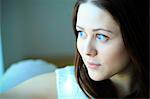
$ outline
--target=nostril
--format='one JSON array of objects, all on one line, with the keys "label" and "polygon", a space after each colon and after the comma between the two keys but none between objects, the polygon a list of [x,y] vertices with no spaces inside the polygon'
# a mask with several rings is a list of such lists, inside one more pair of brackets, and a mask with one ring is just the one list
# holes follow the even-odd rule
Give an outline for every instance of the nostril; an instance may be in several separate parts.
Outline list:
[{"label": "nostril", "polygon": [[86,53],[86,55],[91,56],[93,57],[97,55],[97,50],[95,49],[90,49],[92,50],[88,50]]}]

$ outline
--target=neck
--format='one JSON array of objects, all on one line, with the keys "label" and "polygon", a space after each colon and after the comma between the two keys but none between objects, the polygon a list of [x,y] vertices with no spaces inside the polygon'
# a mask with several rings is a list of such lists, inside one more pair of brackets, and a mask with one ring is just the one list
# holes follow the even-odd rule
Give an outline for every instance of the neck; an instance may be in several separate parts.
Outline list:
[{"label": "neck", "polygon": [[131,92],[131,81],[132,71],[131,67],[133,66],[128,65],[130,66],[126,66],[128,67],[123,71],[119,73],[118,73],[110,78],[110,79],[113,83],[117,89],[119,97],[123,97],[129,95]]}]

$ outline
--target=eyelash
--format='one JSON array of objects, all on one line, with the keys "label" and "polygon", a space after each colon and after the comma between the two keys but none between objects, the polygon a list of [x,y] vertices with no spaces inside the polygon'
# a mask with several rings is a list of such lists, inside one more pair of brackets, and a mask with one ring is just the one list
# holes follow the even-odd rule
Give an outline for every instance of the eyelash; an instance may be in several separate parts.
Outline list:
[{"label": "eyelash", "polygon": [[[105,42],[109,40],[109,37],[103,34],[96,34],[96,38],[99,40],[103,42]],[[83,34],[84,33],[83,31],[77,31],[78,32],[78,36],[80,36],[80,37],[85,38],[86,34]],[[82,33],[82,34],[81,33]],[[102,40],[101,40],[102,39]]]},{"label": "eyelash", "polygon": [[[104,42],[108,41],[109,39],[109,37],[103,34],[97,34],[96,36],[98,39]],[[101,39],[102,39],[103,40],[101,40]]]},{"label": "eyelash", "polygon": [[[80,36],[80,37],[84,35],[85,37],[85,33],[82,31],[76,31],[78,32],[78,36]],[[81,33],[82,33],[82,34],[81,35]]]}]

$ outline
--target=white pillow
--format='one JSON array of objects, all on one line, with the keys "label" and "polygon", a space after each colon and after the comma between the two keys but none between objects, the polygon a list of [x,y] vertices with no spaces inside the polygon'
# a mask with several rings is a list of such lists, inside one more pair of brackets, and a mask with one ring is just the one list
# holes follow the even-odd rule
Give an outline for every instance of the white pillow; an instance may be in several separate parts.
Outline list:
[{"label": "white pillow", "polygon": [[49,63],[43,60],[37,59],[35,60],[31,59],[29,60],[24,60],[17,63],[11,65],[9,69],[5,72],[1,80],[0,81],[0,92],[2,92],[6,91],[11,88],[24,81],[40,74],[46,73],[48,72],[52,72],[56,69],[56,65]]}]

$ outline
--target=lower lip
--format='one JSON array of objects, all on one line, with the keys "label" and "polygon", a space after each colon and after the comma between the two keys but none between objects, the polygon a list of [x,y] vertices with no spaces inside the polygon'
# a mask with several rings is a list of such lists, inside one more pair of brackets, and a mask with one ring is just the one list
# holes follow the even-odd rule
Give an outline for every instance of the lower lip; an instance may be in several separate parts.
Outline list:
[{"label": "lower lip", "polygon": [[88,67],[91,69],[96,69],[100,67],[101,65],[102,64],[98,64],[88,63]]}]

